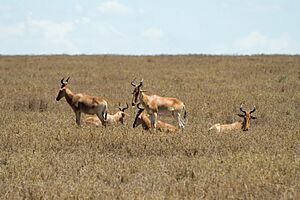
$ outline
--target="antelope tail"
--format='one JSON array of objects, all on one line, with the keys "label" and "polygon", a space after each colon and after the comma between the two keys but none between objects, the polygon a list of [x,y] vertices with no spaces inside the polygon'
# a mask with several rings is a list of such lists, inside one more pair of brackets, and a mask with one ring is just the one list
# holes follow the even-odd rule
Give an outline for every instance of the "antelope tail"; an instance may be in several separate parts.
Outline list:
[{"label": "antelope tail", "polygon": [[109,114],[105,111],[102,113],[104,121],[107,121],[107,114]]}]

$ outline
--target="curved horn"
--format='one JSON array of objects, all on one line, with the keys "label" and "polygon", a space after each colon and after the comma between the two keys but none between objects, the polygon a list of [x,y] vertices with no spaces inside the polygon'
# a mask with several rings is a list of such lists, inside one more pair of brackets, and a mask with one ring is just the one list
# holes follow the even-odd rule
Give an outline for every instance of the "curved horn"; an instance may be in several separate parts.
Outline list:
[{"label": "curved horn", "polygon": [[120,101],[118,105],[119,105],[119,110],[123,112],[127,109],[129,108],[128,103],[126,103],[126,107],[122,108],[121,103],[120,105]]},{"label": "curved horn", "polygon": [[119,110],[123,112],[129,108],[128,105],[128,103],[126,103],[126,107],[122,108],[120,101],[119,103]]},{"label": "curved horn", "polygon": [[139,85],[141,86],[143,83],[143,79],[141,80]]},{"label": "curved horn", "polygon": [[141,103],[138,103],[137,106],[138,109],[143,110],[145,109],[140,107]]},{"label": "curved horn", "polygon": [[252,110],[251,109],[250,114],[256,111],[256,107],[254,106]]},{"label": "curved horn", "polygon": [[123,112],[127,109],[129,108],[127,101],[126,103],[126,107],[122,109]]},{"label": "curved horn", "polygon": [[134,82],[136,78],[135,78],[131,81],[131,85],[135,87],[137,87],[135,83]]},{"label": "curved horn", "polygon": [[119,107],[118,107],[121,112],[122,110],[122,108],[120,102],[118,104]]},{"label": "curved horn", "polygon": [[243,105],[241,103],[240,107],[240,111],[244,113],[245,114],[246,114],[246,110],[245,112],[242,107]]},{"label": "curved horn", "polygon": [[65,76],[61,81],[62,86],[63,85],[66,85],[68,82],[70,77],[68,77],[65,81],[64,78],[65,80]]}]

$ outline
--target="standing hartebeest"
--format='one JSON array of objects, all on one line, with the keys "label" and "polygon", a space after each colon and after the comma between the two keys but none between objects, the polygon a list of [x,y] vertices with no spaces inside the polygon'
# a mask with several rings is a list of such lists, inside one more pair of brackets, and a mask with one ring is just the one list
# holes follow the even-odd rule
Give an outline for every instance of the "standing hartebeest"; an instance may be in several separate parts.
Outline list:
[{"label": "standing hartebeest", "polygon": [[[137,113],[133,124],[133,128],[135,128],[141,124],[144,130],[149,130],[151,127],[151,122],[149,118],[149,116],[144,110],[144,108],[141,108],[140,105],[142,103],[138,103],[137,106],[138,110],[139,109]],[[161,131],[163,131],[174,132],[178,130],[176,126],[167,123],[160,120],[159,121],[158,119],[156,128]]]},{"label": "standing hartebeest", "polygon": [[240,109],[240,111],[244,114],[238,114],[238,116],[243,118],[243,122],[235,122],[231,124],[226,124],[220,125],[222,124],[218,123],[209,128],[209,130],[216,129],[218,133],[223,132],[229,130],[234,130],[241,129],[244,131],[248,131],[248,130],[250,127],[250,120],[252,119],[256,119],[256,117],[250,115],[257,110],[256,109],[255,105],[254,108],[250,111],[244,111],[241,104]]},{"label": "standing hartebeest", "polygon": [[[132,100],[132,106],[136,105],[139,101],[143,106],[147,112],[150,116],[151,124],[151,128],[156,128],[157,124],[157,118],[158,114],[164,113],[171,114],[178,122],[178,124],[180,128],[184,128],[185,124],[184,120],[186,117],[186,115],[185,104],[177,98],[163,97],[156,95],[147,95],[146,96],[145,91],[142,90],[143,84],[143,78],[140,82],[138,86],[134,83],[135,79],[131,82],[131,84],[134,88],[132,95],[133,95]],[[184,112],[183,115],[183,120],[181,117],[181,113]]]},{"label": "standing hartebeest", "polygon": [[[106,120],[106,124],[110,125],[114,124],[118,124],[119,123],[124,124],[124,119],[126,116],[130,116],[126,113],[125,114],[125,110],[129,108],[127,103],[126,102],[126,107],[122,108],[119,102],[119,111],[112,115],[111,114],[107,114]],[[97,116],[89,116],[84,119],[85,124],[86,123],[93,124],[97,126],[103,125]]]},{"label": "standing hartebeest", "polygon": [[106,101],[103,99],[99,97],[86,95],[81,93],[75,94],[67,87],[68,82],[70,77],[68,77],[65,82],[63,77],[61,81],[61,87],[57,96],[56,99],[58,102],[61,98],[65,97],[67,102],[71,107],[75,113],[76,117],[76,121],[77,125],[80,125],[81,112],[82,113],[93,115],[96,114],[102,124],[106,125],[106,120],[105,118],[107,111],[108,106]]}]

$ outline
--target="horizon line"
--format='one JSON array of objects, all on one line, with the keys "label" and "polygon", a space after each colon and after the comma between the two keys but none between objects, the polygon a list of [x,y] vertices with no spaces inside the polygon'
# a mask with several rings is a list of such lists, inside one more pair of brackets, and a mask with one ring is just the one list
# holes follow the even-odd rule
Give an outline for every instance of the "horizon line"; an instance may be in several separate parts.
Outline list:
[{"label": "horizon line", "polygon": [[70,53],[65,53],[41,54],[4,54],[0,53],[0,56],[5,56],[9,57],[18,56],[120,56],[135,57],[150,56],[148,57],[157,56],[299,56],[300,54],[298,53],[293,54],[283,53],[264,53],[244,54],[237,54],[239,53],[233,54],[216,54],[196,53],[181,53],[176,54],[170,53],[171,54],[166,53],[156,54],[128,54],[108,53],[98,53],[100,54],[94,53],[80,53],[76,54]]}]

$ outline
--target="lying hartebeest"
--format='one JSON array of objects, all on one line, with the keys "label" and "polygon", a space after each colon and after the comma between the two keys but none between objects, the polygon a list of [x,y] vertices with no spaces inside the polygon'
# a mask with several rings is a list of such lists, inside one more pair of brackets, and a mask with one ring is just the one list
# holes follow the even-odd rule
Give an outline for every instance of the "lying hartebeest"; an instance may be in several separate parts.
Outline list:
[{"label": "lying hartebeest", "polygon": [[82,113],[93,115],[96,114],[98,118],[101,122],[102,124],[106,125],[106,121],[105,117],[107,114],[107,110],[108,106],[106,101],[103,99],[99,97],[86,95],[81,93],[75,94],[67,87],[68,82],[70,77],[68,77],[65,82],[63,77],[61,81],[61,88],[56,98],[58,102],[61,98],[65,97],[67,102],[71,107],[75,113],[76,117],[76,121],[77,125],[80,125],[81,112]]},{"label": "lying hartebeest", "polygon": [[[141,103],[147,112],[150,116],[151,124],[151,128],[156,128],[157,124],[157,118],[158,114],[166,113],[167,114],[171,114],[178,122],[178,124],[180,128],[184,128],[185,124],[184,120],[186,116],[185,104],[177,98],[163,97],[156,95],[148,95],[144,93],[146,92],[142,90],[143,84],[143,80],[140,81],[139,85],[134,84],[135,78],[131,83],[131,84],[134,88],[132,95],[133,95],[132,100],[132,106],[136,105],[139,101]],[[181,118],[181,115],[183,111],[183,118]]]},{"label": "lying hartebeest", "polygon": [[[137,106],[138,110],[139,109],[137,113],[133,124],[133,128],[135,128],[141,124],[144,130],[149,130],[151,127],[151,122],[149,118],[149,115],[143,110],[145,109],[140,107],[140,103],[138,103]],[[173,132],[177,131],[177,127],[176,127],[173,125],[167,123],[160,120],[159,121],[158,119],[156,128],[161,131]]]},{"label": "lying hartebeest", "polygon": [[[122,108],[119,102],[119,111],[112,115],[111,114],[107,114],[106,120],[106,124],[110,125],[114,124],[118,124],[119,123],[124,124],[124,119],[126,116],[130,116],[126,113],[125,114],[125,110],[128,109],[128,105],[126,102],[126,107]],[[98,117],[96,116],[88,116],[88,117],[84,119],[84,122],[89,124],[93,124],[97,126],[101,126],[102,124]]]},{"label": "lying hartebeest", "polygon": [[256,119],[256,117],[250,115],[256,110],[255,105],[254,108],[250,111],[244,111],[241,104],[240,109],[240,111],[244,114],[239,114],[237,115],[243,118],[243,122],[237,122],[230,124],[226,124],[220,125],[222,124],[218,123],[209,128],[209,130],[215,129],[218,131],[216,132],[221,132],[233,130],[241,129],[244,131],[248,131],[248,130],[250,127],[250,120],[252,119]]}]

